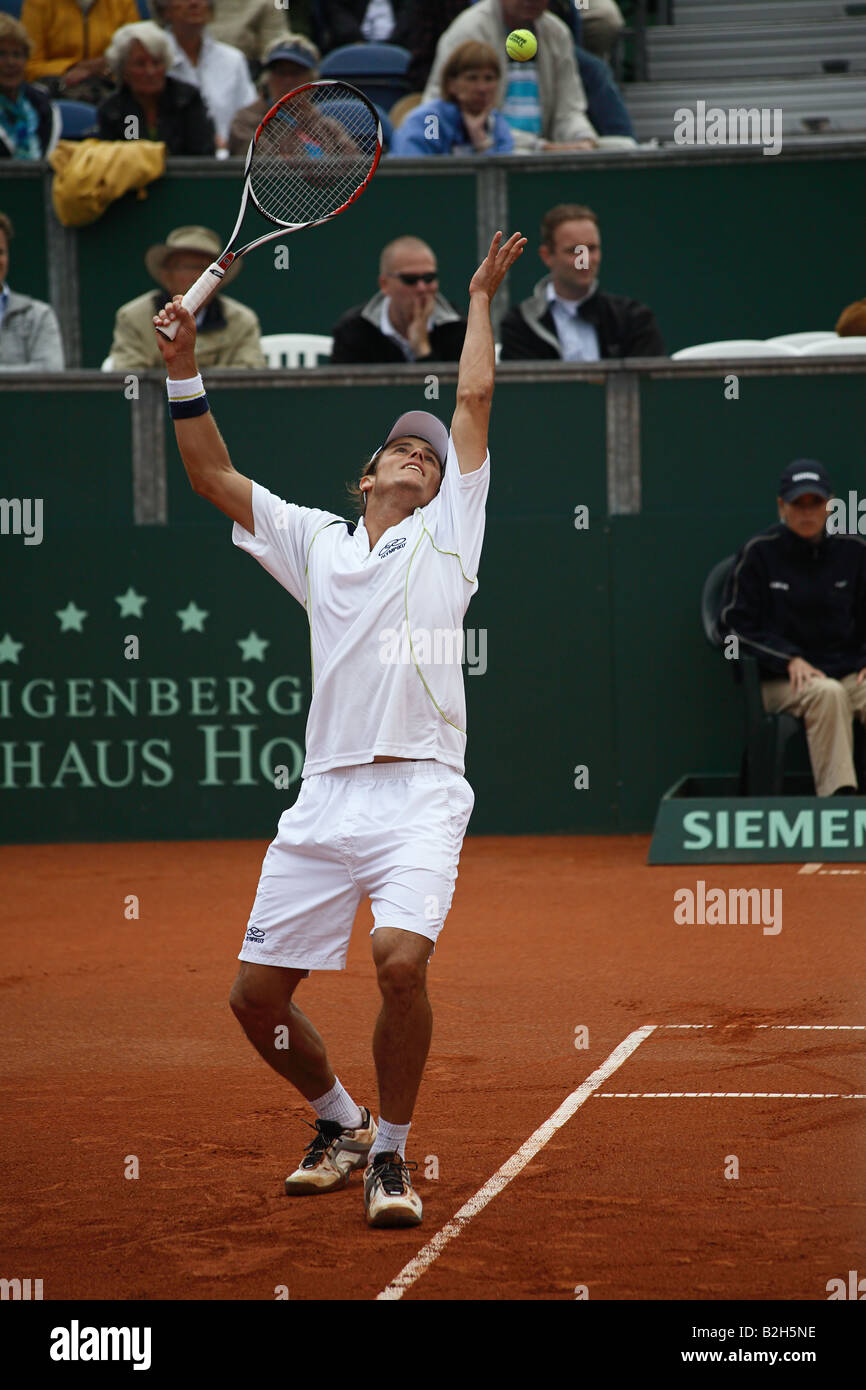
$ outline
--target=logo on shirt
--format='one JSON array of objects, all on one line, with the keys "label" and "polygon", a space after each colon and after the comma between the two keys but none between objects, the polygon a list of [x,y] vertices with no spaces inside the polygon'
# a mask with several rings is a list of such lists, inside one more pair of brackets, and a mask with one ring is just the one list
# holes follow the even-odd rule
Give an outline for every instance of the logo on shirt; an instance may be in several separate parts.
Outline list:
[{"label": "logo on shirt", "polygon": [[406,537],[401,537],[388,542],[382,547],[378,553],[381,558],[385,558],[406,545]]},{"label": "logo on shirt", "polygon": [[771,581],[769,585],[771,589],[783,590],[785,591],[789,590],[789,584],[782,581]]},{"label": "logo on shirt", "polygon": [[848,581],[843,579],[844,580],[835,581],[834,587],[842,588],[847,586]]},{"label": "logo on shirt", "polygon": [[245,939],[253,943],[259,944],[265,941],[265,934],[263,930],[255,926],[248,926]]}]

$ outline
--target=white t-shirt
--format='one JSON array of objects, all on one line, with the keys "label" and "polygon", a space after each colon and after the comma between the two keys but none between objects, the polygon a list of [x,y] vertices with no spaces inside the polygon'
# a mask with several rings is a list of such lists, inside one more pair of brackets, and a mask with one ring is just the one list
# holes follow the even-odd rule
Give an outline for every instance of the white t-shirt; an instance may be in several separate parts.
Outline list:
[{"label": "white t-shirt", "polygon": [[490,468],[489,453],[480,469],[461,475],[450,437],[446,469],[437,497],[383,534],[372,552],[363,518],[353,532],[337,514],[288,503],[253,482],[254,537],[238,523],[233,525],[232,543],[249,552],[307,611],[311,629],[312,697],[307,723],[304,777],[338,767],[370,763],[376,755],[418,759],[435,759],[464,772],[466,714],[462,663],[462,618],[478,585],[476,576],[483,539]]}]

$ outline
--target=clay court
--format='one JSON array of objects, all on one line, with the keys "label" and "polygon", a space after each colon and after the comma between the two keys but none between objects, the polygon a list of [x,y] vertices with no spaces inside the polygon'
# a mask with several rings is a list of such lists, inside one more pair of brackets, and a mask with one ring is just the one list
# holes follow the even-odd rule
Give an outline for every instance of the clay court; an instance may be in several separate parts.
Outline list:
[{"label": "clay court", "polygon": [[[279,1285],[295,1300],[574,1299],[582,1285],[591,1300],[825,1300],[827,1282],[862,1266],[866,1013],[861,980],[866,873],[856,868],[802,872],[799,865],[646,868],[647,838],[467,838],[453,907],[429,971],[434,1039],[407,1149],[424,1204],[424,1225],[414,1230],[369,1231],[359,1179],[335,1195],[287,1200],[281,1184],[309,1140],[312,1111],[252,1052],[226,1002],[265,846],[254,841],[21,846],[0,849],[7,902],[3,1159],[3,1273],[43,1279],[45,1299],[170,1300],[272,1300]],[[319,973],[300,986],[296,999],[324,1034],[335,1071],[360,1103],[376,1106],[370,1039],[378,1005],[366,903],[358,914],[346,973]],[[713,886],[782,889],[783,928],[770,936],[759,925],[677,925],[673,892],[700,879]],[[536,1133],[571,1096],[568,1116],[543,1144]],[[125,899],[139,898],[139,920],[125,918]],[[528,1163],[514,1156],[536,1134]],[[123,1176],[137,1157],[139,1177]]]}]

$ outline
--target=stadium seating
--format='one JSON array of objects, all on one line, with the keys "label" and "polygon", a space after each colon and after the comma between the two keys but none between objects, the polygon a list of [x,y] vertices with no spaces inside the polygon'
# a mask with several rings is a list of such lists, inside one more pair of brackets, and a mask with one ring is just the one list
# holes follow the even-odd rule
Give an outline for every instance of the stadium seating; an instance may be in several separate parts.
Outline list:
[{"label": "stadium seating", "polygon": [[96,135],[97,127],[97,108],[89,103],[67,100],[58,100],[55,104],[60,112],[61,120],[60,138],[67,140],[79,140]]},{"label": "stadium seating", "polygon": [[293,333],[262,335],[261,346],[269,368],[315,367],[320,357],[329,358],[332,348],[332,338],[326,335]]},{"label": "stadium seating", "polygon": [[406,73],[410,57],[409,51],[396,45],[364,43],[345,45],[333,50],[322,60],[319,70],[321,78],[343,79],[360,90],[372,101],[387,111],[411,89]]}]

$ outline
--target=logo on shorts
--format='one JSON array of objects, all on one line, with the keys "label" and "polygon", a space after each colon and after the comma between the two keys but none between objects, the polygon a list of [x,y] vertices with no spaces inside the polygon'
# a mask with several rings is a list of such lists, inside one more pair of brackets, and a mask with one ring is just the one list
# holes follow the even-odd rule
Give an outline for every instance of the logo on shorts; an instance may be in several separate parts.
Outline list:
[{"label": "logo on shorts", "polygon": [[392,540],[382,547],[378,553],[380,557],[384,558],[388,556],[406,545],[406,538],[403,537]]},{"label": "logo on shorts", "polygon": [[782,590],[785,591],[789,590],[789,583],[782,581],[771,581],[769,585],[770,589]]},{"label": "logo on shorts", "polygon": [[249,926],[246,935],[245,940],[258,944],[265,940],[265,934],[263,930],[255,926]]}]

